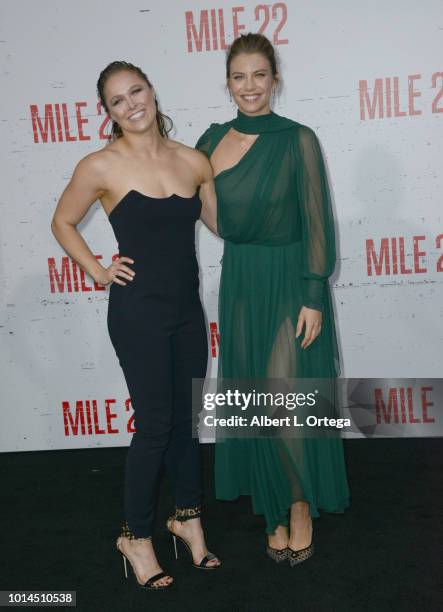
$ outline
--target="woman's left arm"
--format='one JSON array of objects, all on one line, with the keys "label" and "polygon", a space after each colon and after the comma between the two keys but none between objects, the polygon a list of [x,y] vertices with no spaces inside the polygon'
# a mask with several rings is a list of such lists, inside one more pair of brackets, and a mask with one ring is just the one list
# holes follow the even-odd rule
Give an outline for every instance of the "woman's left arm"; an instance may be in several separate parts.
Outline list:
[{"label": "woman's left arm", "polygon": [[217,202],[212,168],[207,158],[202,153],[195,151],[198,156],[200,183],[200,187],[199,196],[202,202],[201,219],[206,226],[216,235],[218,236],[217,225]]},{"label": "woman's left arm", "polygon": [[299,157],[297,184],[302,226],[303,260],[303,305],[299,314],[296,333],[298,338],[305,326],[305,333],[301,346],[306,349],[321,332],[322,315],[327,279],[333,271],[335,264],[335,241],[331,199],[325,164],[319,142],[313,130],[305,126],[300,126],[298,137]]}]

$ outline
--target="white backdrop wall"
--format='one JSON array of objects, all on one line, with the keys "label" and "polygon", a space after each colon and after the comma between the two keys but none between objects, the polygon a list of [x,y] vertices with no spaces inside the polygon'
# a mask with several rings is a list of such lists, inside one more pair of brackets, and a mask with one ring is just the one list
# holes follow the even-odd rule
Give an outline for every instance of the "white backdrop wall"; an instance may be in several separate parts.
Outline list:
[{"label": "white backdrop wall", "polygon": [[[122,58],[142,67],[155,85],[163,110],[174,118],[177,139],[192,146],[211,122],[228,120],[235,114],[225,90],[224,46],[238,33],[262,30],[275,43],[281,59],[284,87],[273,110],[312,127],[323,144],[334,194],[339,256],[332,283],[345,377],[437,378],[441,376],[443,245],[442,198],[443,120],[442,1],[404,0],[362,2],[315,0],[262,3],[247,0],[241,3],[198,1],[110,1],[2,0],[0,22],[1,99],[0,134],[2,181],[0,196],[1,369],[0,451],[127,445],[130,437],[131,411],[128,392],[106,329],[108,292],[80,273],[53,238],[49,225],[56,203],[79,159],[106,144],[101,135],[105,115],[98,113],[95,85],[100,71],[111,61]],[[201,226],[197,230],[204,305],[212,334],[208,373],[215,377],[217,356],[217,301],[222,243]],[[107,265],[118,250],[112,230],[99,203],[95,203],[79,228],[95,254]]]}]

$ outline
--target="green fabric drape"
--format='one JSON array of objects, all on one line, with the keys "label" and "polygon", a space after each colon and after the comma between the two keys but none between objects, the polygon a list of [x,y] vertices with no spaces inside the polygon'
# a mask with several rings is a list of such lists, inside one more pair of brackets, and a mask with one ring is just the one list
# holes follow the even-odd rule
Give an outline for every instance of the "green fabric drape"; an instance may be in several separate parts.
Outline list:
[{"label": "green fabric drape", "polygon": [[[230,129],[259,136],[236,165],[219,173],[215,178],[218,206],[218,229],[225,241],[219,299],[220,352],[218,377],[226,379],[305,378],[333,378],[339,374],[338,353],[328,279],[335,265],[334,229],[330,196],[324,161],[317,137],[310,128],[272,113],[255,117],[246,116],[239,111],[235,120],[222,124],[212,124],[195,146],[209,157]],[[309,503],[312,517],[319,516],[318,509],[340,513],[347,507],[349,495],[341,439],[336,435],[329,438],[255,439],[227,439],[216,443],[216,494],[219,499],[234,499],[241,495],[251,495],[254,511],[265,515],[268,534],[279,524],[287,524],[288,507],[295,501],[304,500]],[[322,311],[322,331],[312,345],[304,350],[300,346],[303,335],[296,340],[295,331],[299,312],[302,305]]]}]

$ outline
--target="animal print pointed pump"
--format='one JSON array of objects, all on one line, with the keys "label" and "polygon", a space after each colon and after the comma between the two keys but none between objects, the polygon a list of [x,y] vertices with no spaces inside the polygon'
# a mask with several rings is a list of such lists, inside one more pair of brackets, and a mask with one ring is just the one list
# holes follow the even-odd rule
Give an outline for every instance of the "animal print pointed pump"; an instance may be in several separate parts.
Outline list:
[{"label": "animal print pointed pump", "polygon": [[290,566],[293,567],[309,559],[314,553],[314,545],[311,540],[311,544],[307,547],[303,549],[296,551],[288,547],[287,551],[287,556]]},{"label": "animal print pointed pump", "polygon": [[266,547],[266,551],[268,555],[271,559],[277,563],[284,561],[288,558],[288,548],[281,549],[277,549],[273,548],[268,545]]}]

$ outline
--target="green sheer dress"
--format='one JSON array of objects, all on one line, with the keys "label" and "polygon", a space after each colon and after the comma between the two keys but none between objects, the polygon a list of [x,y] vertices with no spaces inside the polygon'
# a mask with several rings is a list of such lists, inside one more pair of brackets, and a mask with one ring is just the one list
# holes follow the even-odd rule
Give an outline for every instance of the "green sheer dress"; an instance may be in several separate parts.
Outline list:
[{"label": "green sheer dress", "polygon": [[[310,128],[273,113],[252,118],[239,112],[236,119],[223,124],[212,124],[195,146],[209,157],[230,129],[259,136],[236,165],[219,173],[215,179],[218,207],[218,231],[225,241],[219,297],[219,318],[220,340],[219,376],[228,379],[303,378],[332,378],[338,376],[338,355],[328,278],[335,266],[335,247],[332,211],[327,176],[319,143],[315,134]],[[218,499],[231,500],[243,495],[251,495],[254,513],[265,515],[267,533],[273,533],[277,525],[287,525],[289,505],[297,501],[308,501],[312,517],[319,517],[319,509],[331,512],[343,512],[350,502],[341,437],[336,435],[331,437],[236,439],[226,439],[216,443],[216,495]],[[294,337],[298,315],[302,305],[322,311],[322,331],[306,350],[300,347],[304,333],[298,338]]]}]

